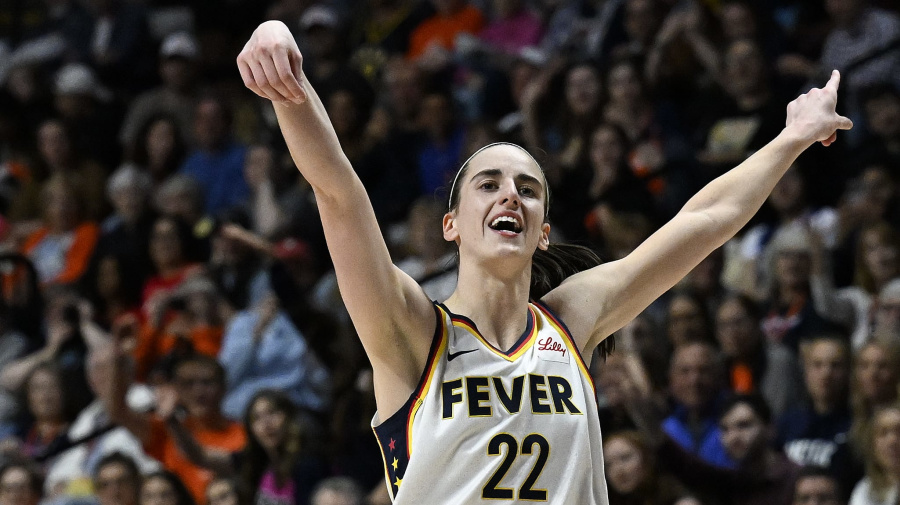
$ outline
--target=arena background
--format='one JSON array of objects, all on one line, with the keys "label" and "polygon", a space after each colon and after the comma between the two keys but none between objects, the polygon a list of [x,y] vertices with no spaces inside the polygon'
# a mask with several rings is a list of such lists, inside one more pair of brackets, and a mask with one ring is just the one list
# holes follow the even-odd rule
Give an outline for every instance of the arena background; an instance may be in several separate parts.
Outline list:
[{"label": "arena background", "polygon": [[551,188],[552,240],[586,244],[608,261],[623,257],[677,211],[695,191],[760,148],[783,128],[787,102],[842,71],[838,108],[856,124],[830,147],[815,146],[804,153],[746,228],[618,334],[611,358],[594,362],[612,505],[897,503],[900,478],[900,413],[895,406],[900,378],[900,17],[897,1],[831,0],[218,0],[0,0],[0,504],[389,504],[378,447],[369,425],[374,412],[371,370],[340,300],[312,194],[287,154],[271,104],[244,88],[234,59],[260,22],[277,19],[292,29],[302,53],[305,76],[319,92],[345,152],[366,187],[396,263],[440,301],[455,287],[454,250],[439,234],[449,180],[472,151],[492,141],[516,141],[541,161]]}]

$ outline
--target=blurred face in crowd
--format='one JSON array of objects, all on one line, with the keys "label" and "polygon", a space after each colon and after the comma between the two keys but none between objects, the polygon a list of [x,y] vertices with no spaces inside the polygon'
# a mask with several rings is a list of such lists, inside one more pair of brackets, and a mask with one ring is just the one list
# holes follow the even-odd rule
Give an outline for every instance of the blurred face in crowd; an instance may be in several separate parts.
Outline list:
[{"label": "blurred face in crowd", "polygon": [[179,399],[191,416],[202,418],[217,415],[220,411],[220,405],[223,392],[223,387],[215,369],[210,365],[195,361],[181,364],[175,371],[174,382],[178,392]]},{"label": "blurred face in crowd", "polygon": [[865,101],[865,108],[867,124],[867,128],[874,134],[879,137],[885,139],[895,139],[900,138],[900,97],[892,94],[882,94]]},{"label": "blurred face in crowd", "polygon": [[900,475],[900,411],[896,408],[889,408],[878,412],[875,416],[873,422],[873,443],[872,454],[877,465],[893,479]]},{"label": "blurred face in crowd", "polygon": [[613,176],[623,164],[625,159],[626,151],[626,146],[625,139],[616,128],[608,124],[603,124],[594,131],[591,137],[589,156],[592,166],[596,174],[598,170],[607,171],[611,171]]},{"label": "blurred face in crowd", "polygon": [[28,410],[38,422],[63,422],[63,396],[59,377],[49,370],[40,369],[32,375],[27,384]]},{"label": "blurred face in crowd", "polygon": [[783,289],[792,290],[805,290],[808,286],[811,273],[810,256],[809,252],[805,250],[789,249],[784,249],[776,254],[774,267],[775,273],[775,278],[778,286]]},{"label": "blurred face in crowd", "polygon": [[635,106],[640,100],[643,93],[643,87],[640,76],[636,68],[630,63],[624,62],[613,66],[608,75],[608,80],[609,94],[611,102],[624,106]]},{"label": "blurred face in crowd", "polygon": [[855,376],[856,383],[863,398],[870,404],[875,405],[884,404],[896,400],[898,391],[898,365],[896,357],[892,357],[887,348],[876,342],[871,342],[860,350],[856,357]]},{"label": "blurred face in crowd", "polygon": [[424,98],[420,112],[421,123],[427,133],[434,139],[442,139],[450,133],[453,123],[453,115],[452,104],[447,96],[440,94],[430,94]]},{"label": "blurred face in crowd", "polygon": [[178,501],[177,497],[177,493],[173,486],[165,479],[157,476],[158,477],[152,477],[144,481],[141,487],[140,496],[140,505],[177,505]]},{"label": "blurred face in crowd", "polygon": [[860,184],[865,198],[872,207],[878,209],[880,215],[884,215],[888,205],[896,193],[896,186],[887,168],[877,165],[873,165],[865,168],[859,178]]},{"label": "blurred face in crowd", "polygon": [[636,490],[649,476],[649,470],[640,449],[629,439],[614,435],[604,443],[603,451],[605,460],[605,467],[609,485],[617,492],[621,494],[627,494]]},{"label": "blurred face in crowd", "polygon": [[161,62],[159,70],[161,79],[165,85],[178,91],[185,91],[191,87],[195,78],[197,63],[182,57],[168,57]]},{"label": "blurred face in crowd", "polygon": [[837,484],[834,478],[826,476],[805,476],[797,479],[795,486],[795,493],[792,505],[841,505],[841,501],[838,490]]},{"label": "blurred face in crowd", "polygon": [[383,89],[387,94],[391,108],[401,119],[409,120],[416,117],[423,96],[420,77],[418,69],[412,64],[403,60],[389,62],[386,68],[383,79]]},{"label": "blurred face in crowd", "polygon": [[118,462],[112,462],[99,469],[94,483],[99,505],[136,505],[138,501],[138,494],[139,476],[133,474],[128,466]]},{"label": "blurred face in crowd", "polygon": [[226,112],[223,107],[218,101],[211,99],[204,99],[198,104],[195,112],[194,129],[196,143],[199,148],[207,150],[213,150],[219,148],[225,141],[229,135],[230,127]]},{"label": "blurred face in crowd", "polygon": [[150,252],[151,258],[158,269],[163,269],[174,268],[182,265],[184,261],[184,252],[182,249],[183,245],[180,240],[177,225],[169,219],[158,219],[154,225],[150,238]]},{"label": "blurred face in crowd", "polygon": [[885,229],[868,229],[861,237],[862,259],[866,268],[877,285],[882,285],[900,274],[900,252],[895,245],[885,233]]},{"label": "blurred face in crowd", "polygon": [[78,202],[72,188],[62,182],[58,184],[51,182],[51,185],[46,192],[46,198],[44,202],[45,210],[46,223],[51,230],[55,232],[60,232],[69,231],[75,228],[79,221],[78,216],[79,209]]},{"label": "blurred face in crowd", "polygon": [[64,168],[71,161],[72,151],[71,142],[62,123],[55,120],[44,122],[38,129],[38,149],[42,159],[51,169],[55,171]]},{"label": "blurred face in crowd", "polygon": [[715,352],[709,345],[695,342],[682,345],[675,350],[670,367],[670,391],[675,400],[690,410],[702,409],[713,399],[719,388],[719,380]]},{"label": "blurred face in crowd", "polygon": [[725,355],[735,359],[750,359],[759,346],[761,339],[761,333],[759,329],[759,324],[746,310],[739,300],[732,298],[726,300],[719,308],[716,315],[716,336],[722,351]]},{"label": "blurred face in crowd", "polygon": [[772,207],[777,212],[784,218],[792,215],[802,209],[804,202],[804,182],[799,172],[794,168],[788,170],[775,186],[767,201]]},{"label": "blurred face in crowd", "polygon": [[147,131],[145,142],[145,147],[148,155],[149,167],[151,171],[163,168],[175,149],[176,143],[177,128],[172,120],[166,118],[162,118],[154,121]]},{"label": "blurred face in crowd", "polygon": [[630,39],[647,45],[655,34],[659,24],[658,7],[653,0],[628,0],[625,5],[625,29]]},{"label": "blurred face in crowd", "polygon": [[618,354],[614,354],[609,356],[602,367],[598,367],[595,381],[597,386],[602,392],[608,406],[612,408],[622,407],[625,405],[627,392],[623,387],[628,379],[628,372],[626,368],[626,363],[623,356]]},{"label": "blurred face in crowd", "polygon": [[252,434],[267,451],[275,451],[281,445],[285,438],[287,426],[289,420],[286,413],[278,408],[269,398],[260,398],[251,406],[250,419],[250,426]]},{"label": "blurred face in crowd", "polygon": [[865,6],[864,0],[825,0],[825,6],[826,10],[838,27],[846,27],[856,21]]},{"label": "blurred face in crowd", "polygon": [[207,500],[207,505],[240,505],[238,494],[230,481],[223,479],[219,479],[211,482],[208,487],[206,492]]},{"label": "blurred face in crowd", "polygon": [[838,402],[843,400],[843,396],[847,390],[849,374],[849,358],[846,349],[838,342],[828,339],[814,341],[810,343],[803,354],[804,373],[807,391],[814,403],[820,403],[833,406]]},{"label": "blurred face in crowd", "polygon": [[707,324],[703,312],[703,308],[692,298],[685,296],[677,296],[670,301],[667,316],[667,336],[670,342],[676,346],[693,340],[704,339],[707,335]]},{"label": "blurred face in crowd", "polygon": [[565,96],[566,102],[573,113],[578,116],[585,116],[597,110],[600,103],[600,96],[601,88],[600,77],[596,69],[588,65],[580,65],[573,68],[567,73],[565,81]]},{"label": "blurred face in crowd", "polygon": [[752,11],[748,5],[740,2],[729,2],[722,5],[719,16],[722,29],[727,39],[731,41],[735,41],[743,39],[752,39],[755,37],[757,30],[756,20]]},{"label": "blurred face in crowd", "polygon": [[263,145],[254,145],[248,149],[244,166],[244,178],[252,188],[256,188],[265,181],[269,180],[272,174],[275,158],[274,152],[270,147]]},{"label": "blurred face in crowd", "polygon": [[896,336],[900,331],[900,295],[896,296],[880,296],[877,303],[877,307],[875,315],[875,328],[882,334]]},{"label": "blurred face in crowd", "polygon": [[721,417],[719,424],[722,444],[729,456],[740,464],[756,460],[764,454],[769,441],[769,431],[766,424],[747,403],[738,403]]},{"label": "blurred face in crowd", "polygon": [[732,44],[725,53],[725,76],[728,91],[735,97],[741,97],[749,93],[758,93],[764,91],[765,86],[764,77],[766,64],[763,54],[756,44],[747,40],[740,40]]},{"label": "blurred face in crowd", "polygon": [[33,488],[31,477],[26,469],[18,466],[13,466],[6,469],[0,476],[0,505],[37,505],[41,497]]},{"label": "blurred face in crowd", "polygon": [[144,214],[148,208],[149,204],[149,195],[140,184],[136,180],[132,180],[131,182],[116,189],[110,196],[111,203],[115,209],[117,215],[123,219],[126,223],[136,223]]},{"label": "blurred face in crowd", "polygon": [[333,125],[336,134],[342,138],[354,134],[358,129],[360,119],[359,114],[354,96],[349,91],[343,90],[332,92],[328,99],[328,113]]}]

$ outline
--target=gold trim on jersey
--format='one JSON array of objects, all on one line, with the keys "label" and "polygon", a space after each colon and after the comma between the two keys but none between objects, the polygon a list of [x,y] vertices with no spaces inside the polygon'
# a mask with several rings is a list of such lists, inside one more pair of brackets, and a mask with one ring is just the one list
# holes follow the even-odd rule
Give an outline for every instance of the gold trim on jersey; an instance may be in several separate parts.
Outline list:
[{"label": "gold trim on jersey", "polygon": [[517,346],[519,347],[509,354],[504,353],[488,342],[472,324],[468,320],[455,317],[451,314],[451,320],[454,326],[464,329],[481,342],[484,346],[495,354],[510,362],[513,362],[527,352],[535,343],[540,320],[530,303],[528,308],[532,323],[530,332],[526,338]]},{"label": "gold trim on jersey", "polygon": [[575,343],[574,339],[565,328],[561,326],[559,321],[555,317],[546,307],[539,303],[535,304],[554,328],[559,333],[570,348],[570,353],[574,354],[580,370],[586,379],[592,390],[596,393],[593,379],[589,372],[580,350]]},{"label": "gold trim on jersey", "polygon": [[440,340],[436,352],[431,357],[431,361],[427,364],[423,382],[420,390],[416,392],[415,398],[409,412],[406,425],[407,447],[407,457],[411,459],[412,451],[412,431],[417,411],[422,404],[429,390],[438,363],[444,356],[448,342],[448,330],[445,318],[447,315],[443,309],[438,306],[441,316],[441,331]]}]

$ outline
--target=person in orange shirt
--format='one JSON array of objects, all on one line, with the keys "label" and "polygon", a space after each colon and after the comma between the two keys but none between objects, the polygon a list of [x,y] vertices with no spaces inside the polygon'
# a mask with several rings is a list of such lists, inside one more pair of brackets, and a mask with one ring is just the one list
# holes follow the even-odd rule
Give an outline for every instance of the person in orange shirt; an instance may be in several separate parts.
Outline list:
[{"label": "person in orange shirt", "polygon": [[57,284],[71,284],[79,280],[85,272],[99,237],[99,227],[93,222],[81,221],[82,202],[79,201],[74,182],[67,176],[58,174],[51,177],[42,188],[41,195],[44,211],[44,217],[42,225],[25,239],[21,251],[33,262],[42,286]]},{"label": "person in orange shirt", "polygon": [[453,49],[456,37],[461,33],[478,34],[486,23],[481,11],[464,0],[432,0],[437,13],[424,21],[414,30],[410,38],[409,49],[407,57],[412,60],[419,59],[435,46],[449,51]]},{"label": "person in orange shirt", "polygon": [[246,434],[241,424],[228,420],[221,412],[221,402],[225,389],[225,374],[220,364],[213,358],[202,355],[194,355],[177,362],[173,368],[171,384],[157,388],[157,410],[152,414],[136,412],[130,409],[125,402],[125,393],[130,383],[125,364],[126,356],[117,338],[113,363],[114,375],[104,399],[112,421],[126,428],[142,441],[147,454],[159,460],[165,468],[176,474],[185,484],[196,501],[201,504],[205,502],[204,491],[213,476],[211,472],[191,463],[178,448],[171,430],[171,424],[180,423],[202,447],[224,451],[237,452],[246,445]]},{"label": "person in orange shirt", "polygon": [[221,299],[214,284],[205,277],[196,275],[185,280],[175,289],[160,300],[138,332],[133,355],[136,361],[136,372],[139,380],[146,380],[155,369],[167,369],[162,360],[170,361],[186,354],[196,353],[213,357],[217,356],[221,348],[224,330],[221,308]]}]

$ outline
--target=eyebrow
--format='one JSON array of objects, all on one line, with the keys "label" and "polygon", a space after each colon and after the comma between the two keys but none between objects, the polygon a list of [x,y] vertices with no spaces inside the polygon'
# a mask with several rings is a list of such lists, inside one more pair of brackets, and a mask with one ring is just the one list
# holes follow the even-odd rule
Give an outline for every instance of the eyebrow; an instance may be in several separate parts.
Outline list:
[{"label": "eyebrow", "polygon": [[[499,169],[488,168],[480,171],[474,175],[470,181],[471,182],[483,177],[494,177],[502,175],[502,171]],[[518,182],[526,182],[536,184],[543,190],[543,183],[538,178],[524,173],[520,173],[513,178]]]}]

